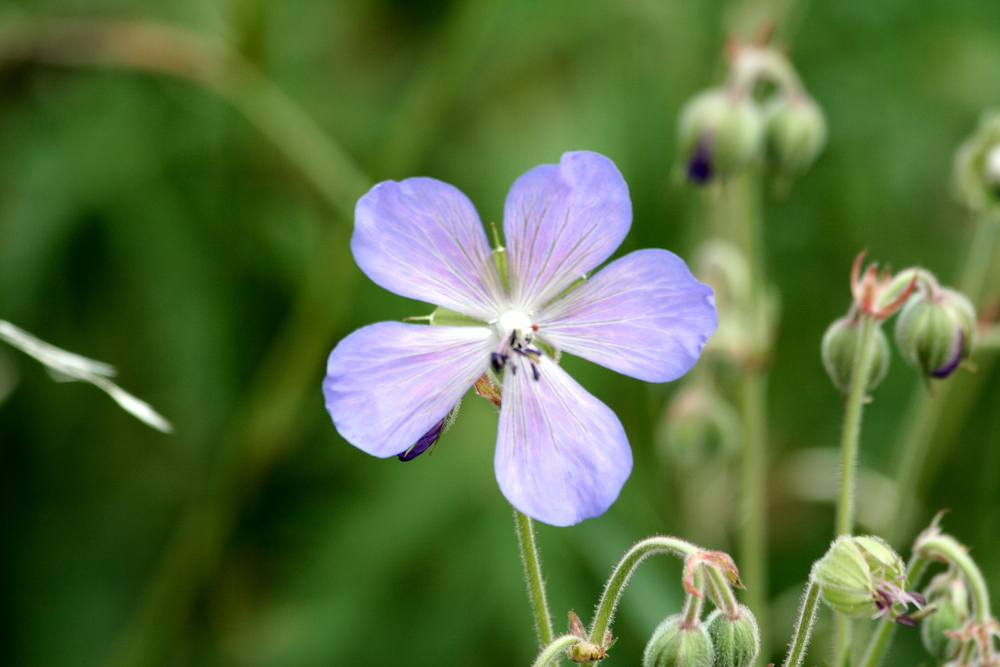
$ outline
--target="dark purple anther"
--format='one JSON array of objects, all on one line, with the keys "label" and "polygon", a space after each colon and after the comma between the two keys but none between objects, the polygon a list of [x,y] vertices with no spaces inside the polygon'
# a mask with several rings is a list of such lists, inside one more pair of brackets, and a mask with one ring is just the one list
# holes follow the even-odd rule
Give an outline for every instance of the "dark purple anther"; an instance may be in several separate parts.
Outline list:
[{"label": "dark purple anther", "polygon": [[910,592],[909,596],[921,606],[927,605],[927,601],[925,597],[918,593],[914,592]]},{"label": "dark purple anther", "polygon": [[411,447],[398,455],[398,459],[402,461],[410,461],[426,451],[437,441],[441,434],[447,417],[439,422],[425,434]]},{"label": "dark purple anther", "polygon": [[540,372],[536,364],[531,364],[533,378],[536,382],[540,380]]},{"label": "dark purple anther", "polygon": [[965,336],[963,331],[959,329],[952,349],[952,353],[949,359],[943,366],[931,371],[931,375],[936,378],[944,378],[950,375],[959,365],[965,355]]},{"label": "dark purple anther", "polygon": [[495,372],[499,373],[502,370],[509,358],[508,355],[500,353],[494,352],[491,355],[491,365]]},{"label": "dark purple anther", "polygon": [[713,177],[713,172],[710,153],[708,146],[708,141],[703,139],[698,144],[687,165],[687,173],[689,180],[701,186]]},{"label": "dark purple anther", "polygon": [[897,617],[896,616],[895,621],[900,624],[909,627],[916,627],[917,625],[916,621],[912,618],[905,615],[901,615]]}]

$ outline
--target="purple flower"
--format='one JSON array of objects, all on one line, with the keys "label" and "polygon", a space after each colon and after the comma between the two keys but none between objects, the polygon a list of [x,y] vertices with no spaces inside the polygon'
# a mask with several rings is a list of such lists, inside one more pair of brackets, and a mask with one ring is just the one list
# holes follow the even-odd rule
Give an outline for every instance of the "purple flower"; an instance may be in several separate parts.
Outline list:
[{"label": "purple flower", "polygon": [[381,321],[345,337],[331,353],[323,386],[326,405],[341,436],[362,450],[379,457],[399,456],[436,435],[444,418],[479,377],[492,370],[502,377],[503,394],[495,466],[499,487],[510,502],[524,514],[553,525],[571,525],[603,513],[617,497],[632,468],[631,453],[623,427],[613,412],[574,381],[544,350],[540,342],[648,382],[676,380],[693,366],[718,321],[712,291],[694,278],[682,260],[666,250],[644,249],[617,259],[587,281],[564,294],[572,284],[606,260],[622,242],[631,224],[631,205],[626,184],[613,162],[595,152],[564,153],[559,165],[540,165],[518,178],[505,202],[504,229],[507,245],[509,289],[503,282],[479,217],[468,198],[452,186],[428,177],[379,183],[358,202],[351,248],[360,267],[372,281],[397,294],[439,305],[480,321],[475,326],[432,326]]}]

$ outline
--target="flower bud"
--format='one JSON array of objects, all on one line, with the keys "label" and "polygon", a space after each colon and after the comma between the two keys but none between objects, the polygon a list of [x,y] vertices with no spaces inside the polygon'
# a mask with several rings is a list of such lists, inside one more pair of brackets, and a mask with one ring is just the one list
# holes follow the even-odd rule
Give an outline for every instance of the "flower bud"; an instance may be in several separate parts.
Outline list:
[{"label": "flower bud", "polygon": [[797,94],[790,96],[778,96],[768,106],[765,113],[766,119],[766,134],[769,152],[779,170],[785,173],[795,173],[803,171],[812,164],[825,144],[827,131],[825,118],[819,106],[806,94]]},{"label": "flower bud", "polygon": [[905,567],[901,558],[882,539],[871,536],[854,536],[842,535],[835,540],[826,554],[814,565],[811,576],[814,582],[820,586],[822,597],[834,611],[850,617],[868,617],[885,615],[903,624],[914,625],[914,621],[904,614],[906,605],[913,603],[919,606],[927,603],[922,596],[904,591]]},{"label": "flower bud", "polygon": [[921,637],[923,644],[930,654],[942,662],[955,658],[961,644],[960,639],[945,633],[958,631],[965,623],[969,616],[969,606],[968,593],[963,580],[952,571],[948,571],[939,575],[932,580],[926,591],[928,602],[937,606],[937,610],[921,621]]},{"label": "flower bud", "polygon": [[713,667],[752,667],[760,649],[760,639],[758,627],[755,618],[748,608],[739,604],[740,618],[730,620],[719,608],[710,614],[705,624],[715,652]]},{"label": "flower bud", "polygon": [[685,627],[683,614],[677,614],[668,617],[657,627],[645,649],[643,659],[643,667],[713,667],[714,651],[711,639],[703,626]]},{"label": "flower bud", "polygon": [[[855,318],[848,316],[837,320],[828,328],[822,340],[821,349],[822,361],[835,387],[843,394],[849,394],[851,381],[857,350],[861,324]],[[866,393],[872,390],[880,383],[887,373],[890,356],[887,338],[878,326],[875,330],[875,338],[872,362],[870,366],[865,388]]]},{"label": "flower bud", "polygon": [[763,135],[761,114],[753,101],[746,96],[735,96],[731,91],[717,87],[701,93],[688,102],[681,114],[679,125],[679,146],[689,180],[697,184],[703,184],[713,179],[726,176],[746,166],[759,155]]},{"label": "flower bud", "polygon": [[688,384],[676,392],[662,418],[657,434],[658,449],[670,463],[681,469],[689,471],[718,456],[732,456],[738,452],[740,436],[740,417],[735,408],[711,387],[698,384]]},{"label": "flower bud", "polygon": [[909,299],[901,311],[896,323],[895,336],[901,354],[907,362],[929,377],[944,378],[952,373],[971,351],[975,327],[975,311],[970,301],[962,294],[946,288],[938,288],[931,293],[918,292]]},{"label": "flower bud", "polygon": [[974,210],[980,210],[1000,202],[1000,112],[991,111],[984,113],[974,134],[958,150],[955,161],[955,170],[958,189],[965,204]]}]

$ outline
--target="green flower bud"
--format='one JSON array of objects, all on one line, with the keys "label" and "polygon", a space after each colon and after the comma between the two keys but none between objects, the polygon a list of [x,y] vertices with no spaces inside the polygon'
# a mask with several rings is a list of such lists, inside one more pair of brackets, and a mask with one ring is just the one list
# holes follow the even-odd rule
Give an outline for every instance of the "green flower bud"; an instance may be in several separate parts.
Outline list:
[{"label": "green flower bud", "polygon": [[730,620],[719,608],[710,614],[705,625],[715,651],[714,667],[752,667],[760,649],[760,637],[756,620],[748,608],[739,604],[740,618]]},{"label": "green flower bud", "polygon": [[713,667],[714,651],[711,639],[703,626],[685,627],[682,614],[677,614],[668,617],[656,628],[644,652],[643,667]]},{"label": "green flower bud", "polygon": [[871,536],[854,536],[842,535],[835,540],[824,557],[815,563],[811,576],[814,582],[819,585],[822,596],[829,606],[837,612],[850,617],[868,617],[885,615],[905,625],[915,625],[915,621],[904,614],[906,606],[911,603],[922,605],[927,602],[921,595],[905,592],[905,566],[901,558],[882,539]]},{"label": "green flower bud", "polygon": [[675,393],[661,419],[657,434],[658,449],[669,462],[684,470],[696,468],[716,456],[732,456],[738,452],[740,436],[740,418],[736,409],[712,388],[698,384],[692,384],[683,387]]},{"label": "green flower bud", "polygon": [[955,637],[946,636],[946,632],[959,630],[966,622],[970,614],[968,592],[963,581],[951,570],[934,578],[929,585],[926,592],[929,603],[936,605],[937,609],[934,613],[923,619],[921,623],[921,637],[923,644],[930,654],[942,662],[955,658],[961,646],[960,640]]},{"label": "green flower bud", "polygon": [[763,131],[763,124],[760,112],[754,102],[746,96],[735,96],[729,89],[717,88],[701,93],[688,102],[681,114],[679,125],[679,148],[684,161],[688,178],[696,184],[703,184],[713,179],[726,176],[745,167],[760,154]]},{"label": "green flower bud", "polygon": [[[822,362],[835,387],[843,394],[849,394],[852,374],[857,351],[860,328],[860,323],[854,318],[849,316],[837,320],[828,328],[822,340],[821,349]],[[866,393],[872,390],[882,381],[888,370],[890,356],[888,342],[884,333],[879,326],[875,331],[875,339],[872,363],[870,367],[865,389]]]},{"label": "green flower bud", "polygon": [[946,288],[938,288],[929,294],[918,292],[909,299],[901,311],[896,323],[895,336],[901,354],[907,362],[929,377],[944,378],[951,374],[970,353],[975,329],[975,311],[970,301],[962,294]]},{"label": "green flower bud", "polygon": [[974,210],[980,210],[1000,202],[1000,112],[991,111],[984,113],[974,134],[958,150],[955,161],[957,188],[965,204]]},{"label": "green flower bud", "polygon": [[768,106],[765,113],[766,119],[766,134],[769,152],[777,168],[784,173],[795,173],[803,171],[810,166],[825,145],[827,133],[825,117],[820,108],[809,96],[803,93],[790,96],[778,96]]}]

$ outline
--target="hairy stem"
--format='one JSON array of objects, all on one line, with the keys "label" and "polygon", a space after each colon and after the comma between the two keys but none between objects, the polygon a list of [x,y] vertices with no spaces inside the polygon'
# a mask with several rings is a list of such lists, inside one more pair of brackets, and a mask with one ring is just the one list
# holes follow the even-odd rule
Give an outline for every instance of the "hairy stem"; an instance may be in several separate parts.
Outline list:
[{"label": "hairy stem", "polygon": [[866,399],[866,386],[872,364],[876,330],[879,322],[871,315],[862,313],[860,329],[851,380],[850,391],[846,401],[844,423],[841,442],[841,465],[840,488],[836,516],[836,535],[851,534],[853,530],[855,499],[855,477],[863,406]]},{"label": "hairy stem", "polygon": [[820,590],[818,585],[810,578],[800,606],[798,616],[785,660],[781,667],[800,667],[804,659],[811,635],[819,600]]},{"label": "hairy stem", "polygon": [[567,649],[582,641],[577,636],[567,634],[557,637],[545,646],[539,654],[533,664],[533,667],[546,667],[564,655]]},{"label": "hairy stem", "polygon": [[514,508],[515,526],[530,599],[536,627],[541,647],[553,642],[553,626],[547,600],[545,587],[531,518]]},{"label": "hairy stem", "polygon": [[685,558],[700,552],[697,546],[677,538],[658,536],[645,539],[636,544],[626,553],[615,567],[605,587],[599,602],[590,634],[590,642],[600,645],[613,620],[614,613],[621,595],[631,576],[640,563],[649,556],[661,553],[669,553]]}]

